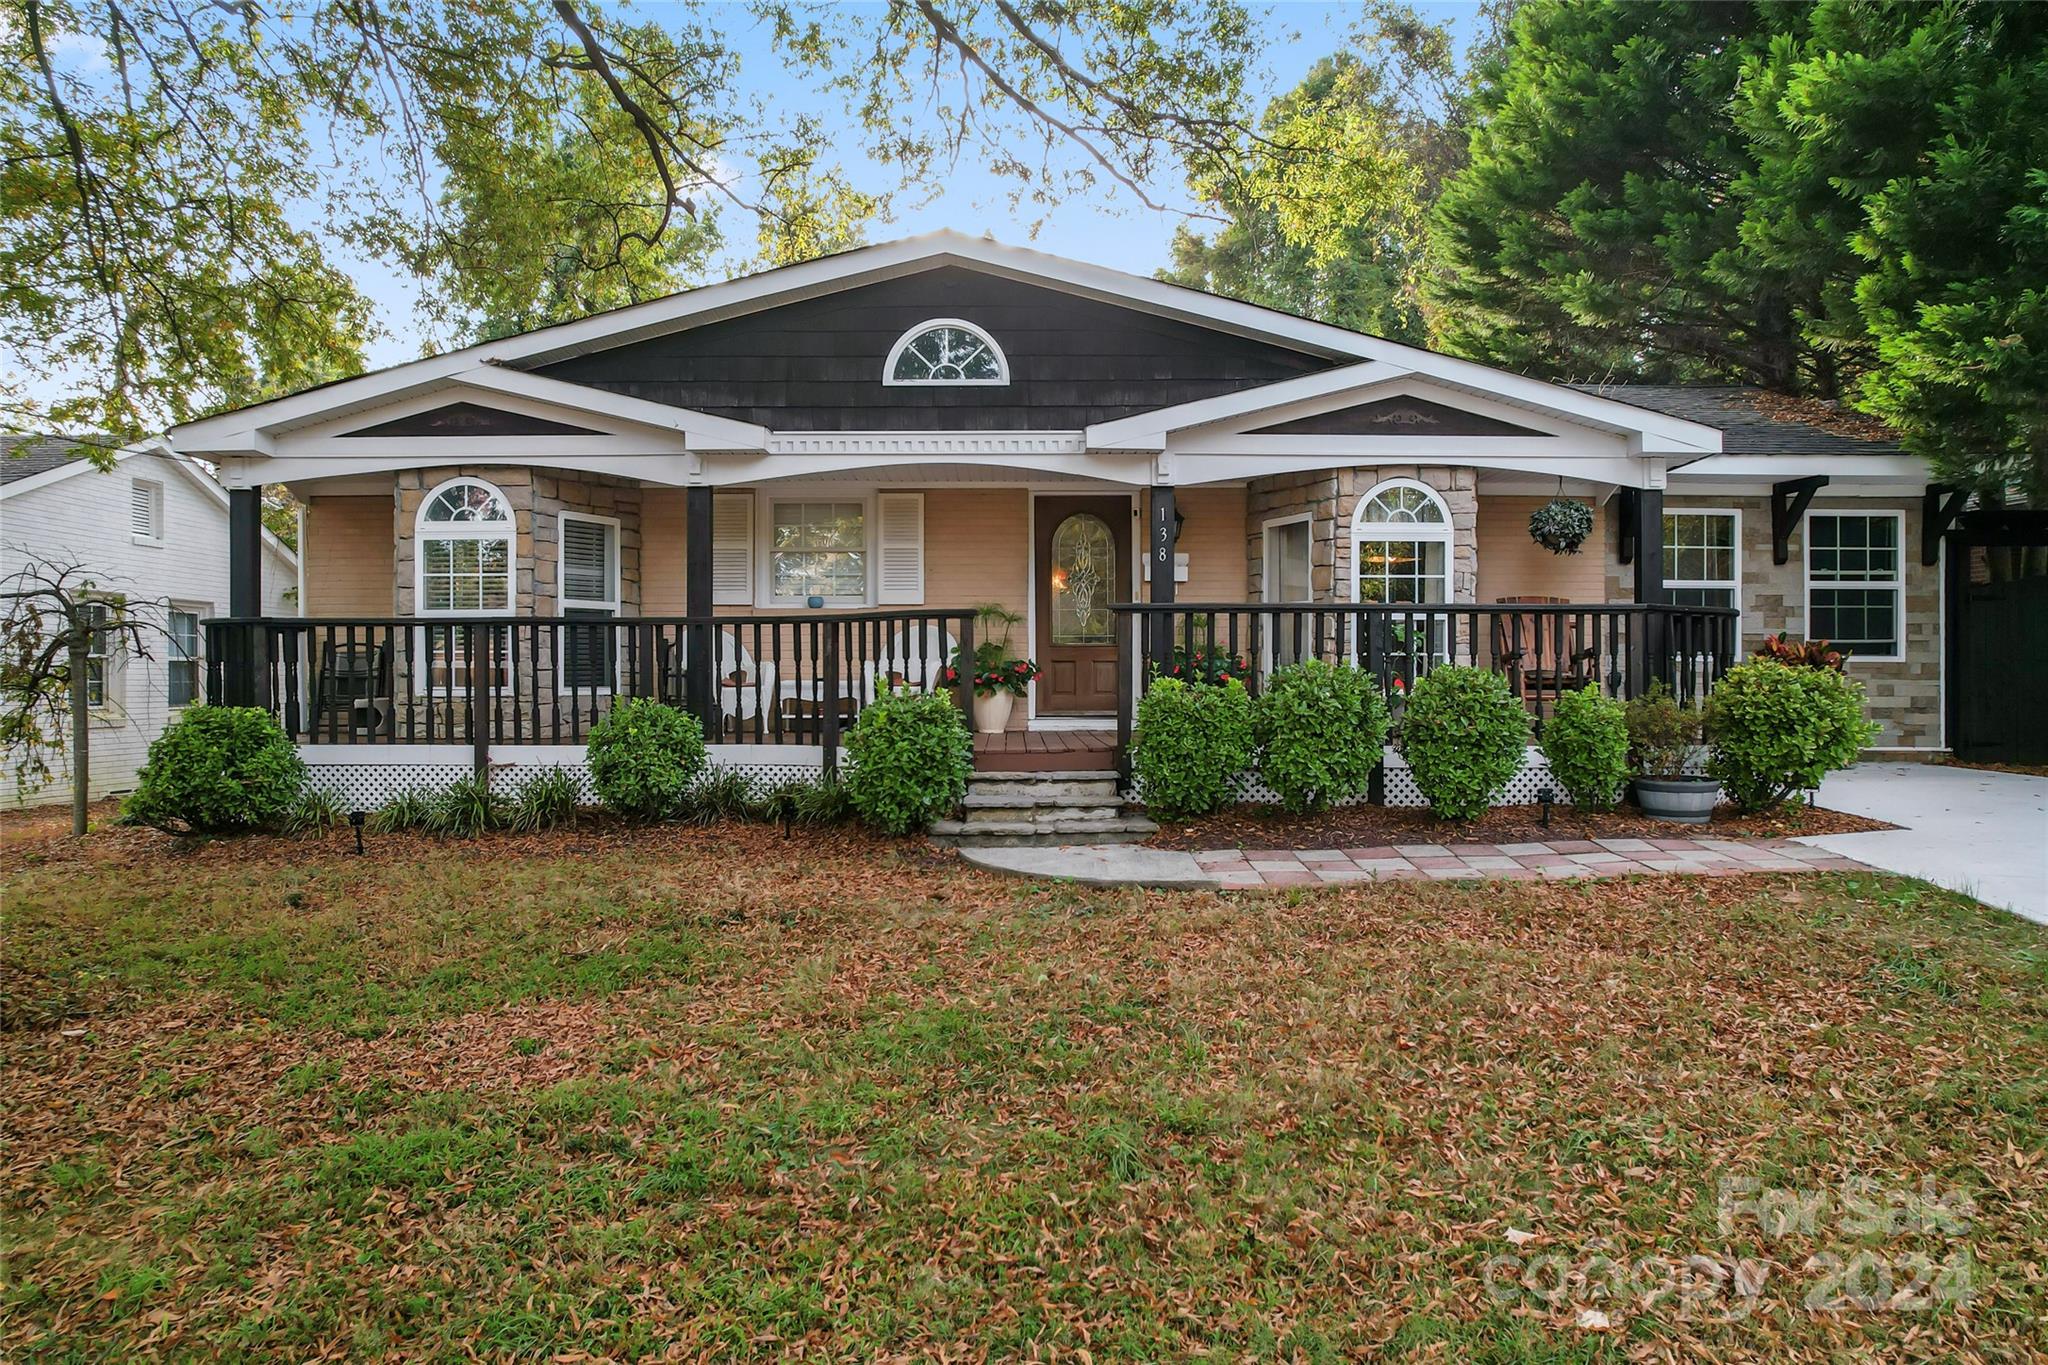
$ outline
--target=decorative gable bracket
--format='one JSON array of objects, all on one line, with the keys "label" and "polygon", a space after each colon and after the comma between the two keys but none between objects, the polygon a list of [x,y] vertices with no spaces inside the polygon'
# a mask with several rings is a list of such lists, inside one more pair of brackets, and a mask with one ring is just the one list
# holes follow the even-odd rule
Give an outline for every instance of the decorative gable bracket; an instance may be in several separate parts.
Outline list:
[{"label": "decorative gable bracket", "polygon": [[1943,484],[1928,484],[1923,499],[1921,561],[1924,567],[1938,564],[1942,537],[1956,522],[1961,515],[1970,495],[1968,489],[1955,489]]},{"label": "decorative gable bracket", "polygon": [[1810,504],[1821,488],[1829,484],[1828,476],[1812,476],[1804,478],[1779,482],[1773,485],[1771,497],[1774,565],[1784,565],[1790,561],[1789,539],[1803,518]]}]

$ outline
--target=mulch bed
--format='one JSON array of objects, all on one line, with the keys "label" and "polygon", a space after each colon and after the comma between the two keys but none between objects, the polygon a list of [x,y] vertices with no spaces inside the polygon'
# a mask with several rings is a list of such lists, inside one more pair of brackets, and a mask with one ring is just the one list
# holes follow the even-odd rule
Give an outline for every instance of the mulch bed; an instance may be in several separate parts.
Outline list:
[{"label": "mulch bed", "polygon": [[1553,807],[1549,826],[1542,824],[1542,807],[1535,805],[1498,807],[1473,822],[1442,821],[1425,809],[1359,805],[1294,816],[1277,806],[1243,805],[1193,820],[1164,826],[1146,843],[1153,847],[1186,850],[1229,848],[1325,848],[1457,842],[1490,844],[1607,838],[1772,838],[1881,831],[1897,826],[1819,807],[1790,806],[1769,814],[1743,816],[1725,804],[1707,826],[1692,826],[1650,819],[1630,805],[1605,814],[1579,812],[1568,806]]}]

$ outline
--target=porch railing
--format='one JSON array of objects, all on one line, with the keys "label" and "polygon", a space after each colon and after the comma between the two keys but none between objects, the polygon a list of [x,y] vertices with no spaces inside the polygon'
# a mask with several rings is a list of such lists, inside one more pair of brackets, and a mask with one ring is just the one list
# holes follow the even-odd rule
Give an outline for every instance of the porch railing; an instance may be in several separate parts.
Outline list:
[{"label": "porch railing", "polygon": [[472,746],[480,766],[492,745],[582,744],[619,697],[654,697],[700,717],[708,743],[808,745],[823,748],[828,766],[835,760],[840,736],[887,685],[907,684],[921,691],[953,686],[963,709],[971,707],[971,668],[949,685],[944,676],[956,649],[972,657],[974,613],[963,609],[808,615],[685,617],[222,618],[208,623],[207,673],[209,702],[266,706],[298,743],[369,745],[454,744]]},{"label": "porch railing", "polygon": [[1137,699],[1157,676],[1240,677],[1255,694],[1275,668],[1309,657],[1367,667],[1388,690],[1403,688],[1440,663],[1482,666],[1502,672],[1533,714],[1539,731],[1561,692],[1595,684],[1609,695],[1630,699],[1660,680],[1685,702],[1697,701],[1735,660],[1737,613],[1732,609],[1657,604],[1132,604],[1116,605],[1120,656],[1136,664],[1121,671],[1119,740],[1127,746]]}]

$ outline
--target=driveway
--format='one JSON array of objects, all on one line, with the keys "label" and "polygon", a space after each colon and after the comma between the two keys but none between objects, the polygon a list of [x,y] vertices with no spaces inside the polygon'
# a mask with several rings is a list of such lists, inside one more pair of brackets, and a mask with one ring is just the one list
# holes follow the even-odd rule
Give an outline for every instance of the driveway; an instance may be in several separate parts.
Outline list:
[{"label": "driveway", "polygon": [[1917,763],[1862,763],[1826,779],[1819,795],[1820,805],[1902,826],[1895,831],[1813,837],[1799,840],[1886,870],[1919,877],[2044,924],[2048,922],[2048,778]]}]

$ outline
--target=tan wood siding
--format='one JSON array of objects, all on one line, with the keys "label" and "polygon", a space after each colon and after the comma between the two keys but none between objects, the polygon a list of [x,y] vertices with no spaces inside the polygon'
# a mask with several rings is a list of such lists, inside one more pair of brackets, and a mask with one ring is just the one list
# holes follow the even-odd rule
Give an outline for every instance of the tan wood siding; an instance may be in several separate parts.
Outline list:
[{"label": "tan wood siding", "polygon": [[393,500],[388,494],[364,496],[315,495],[305,505],[303,544],[306,615],[318,617],[387,616],[395,611],[393,533]]},{"label": "tan wood siding", "polygon": [[1189,579],[1177,585],[1176,598],[1190,602],[1236,602],[1246,600],[1246,490],[1242,486],[1187,488],[1176,493],[1176,508],[1187,518],[1177,541],[1177,551],[1188,556]]},{"label": "tan wood siding", "polygon": [[642,493],[642,572],[641,599],[645,613],[652,616],[678,616],[686,614],[685,565],[686,489],[648,487]]},{"label": "tan wood siding", "polygon": [[1497,496],[1482,493],[1478,500],[1476,525],[1478,602],[1491,603],[1503,597],[1556,596],[1579,604],[1606,600],[1605,508],[1594,507],[1594,531],[1577,555],[1556,555],[1531,539],[1528,529],[1530,515],[1551,499],[1538,496]]}]

